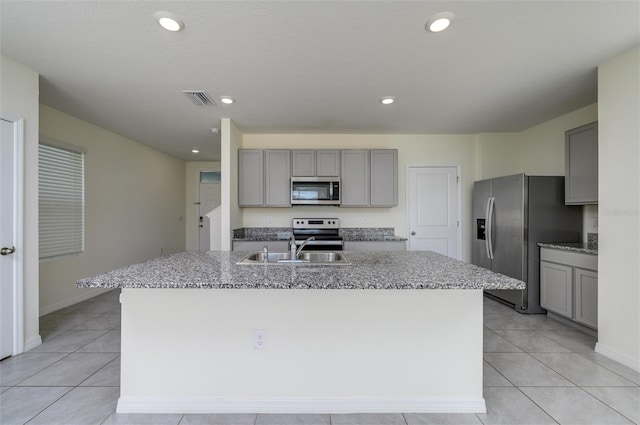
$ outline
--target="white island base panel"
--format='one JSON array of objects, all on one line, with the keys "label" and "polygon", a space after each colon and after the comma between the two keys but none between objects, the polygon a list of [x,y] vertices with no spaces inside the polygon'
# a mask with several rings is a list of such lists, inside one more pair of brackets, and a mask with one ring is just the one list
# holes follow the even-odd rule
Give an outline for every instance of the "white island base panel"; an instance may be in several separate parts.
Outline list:
[{"label": "white island base panel", "polygon": [[[122,296],[122,327],[121,394],[116,411],[122,413],[249,413],[462,412],[478,413],[487,412],[482,392],[483,344],[482,290],[373,290],[143,289],[124,289]],[[261,350],[254,349],[254,333],[257,329],[266,331],[266,348]]]}]

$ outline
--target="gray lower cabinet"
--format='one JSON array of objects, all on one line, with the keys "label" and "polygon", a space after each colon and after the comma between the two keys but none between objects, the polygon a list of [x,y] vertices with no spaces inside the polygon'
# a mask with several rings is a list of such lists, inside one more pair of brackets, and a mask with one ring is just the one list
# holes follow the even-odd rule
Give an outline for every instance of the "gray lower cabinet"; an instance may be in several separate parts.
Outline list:
[{"label": "gray lower cabinet", "polygon": [[597,328],[597,304],[598,282],[597,273],[593,271],[576,268],[574,276],[575,286],[575,320],[590,327]]},{"label": "gray lower cabinet", "polygon": [[291,163],[289,150],[268,150],[248,149],[238,151],[238,201],[240,207],[287,207],[291,205],[290,196]]},{"label": "gray lower cabinet", "polygon": [[344,251],[367,251],[369,252],[374,251],[406,251],[406,241],[344,241]]},{"label": "gray lower cabinet", "polygon": [[598,203],[598,123],[594,122],[565,132],[565,203],[569,205],[576,205],[593,204]]},{"label": "gray lower cabinet", "polygon": [[569,266],[542,261],[541,260],[540,265],[541,297],[541,306],[546,309],[555,313],[571,319],[573,316],[573,268]]},{"label": "gray lower cabinet", "polygon": [[238,202],[240,207],[252,207],[256,206],[260,207],[264,205],[264,151],[256,149],[249,149],[247,150],[239,150],[238,155]]},{"label": "gray lower cabinet", "polygon": [[233,241],[232,246],[232,251],[262,251],[264,246],[267,246],[268,250],[272,252],[288,252],[288,241]]},{"label": "gray lower cabinet", "polygon": [[540,290],[541,306],[549,311],[565,317],[592,328],[597,329],[597,256],[593,255],[546,248],[540,248]]}]

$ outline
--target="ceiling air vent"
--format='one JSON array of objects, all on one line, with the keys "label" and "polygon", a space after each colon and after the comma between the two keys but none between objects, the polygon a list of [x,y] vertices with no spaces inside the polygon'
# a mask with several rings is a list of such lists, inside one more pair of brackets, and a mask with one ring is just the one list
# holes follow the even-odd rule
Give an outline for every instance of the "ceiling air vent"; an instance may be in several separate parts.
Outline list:
[{"label": "ceiling air vent", "polygon": [[182,92],[195,104],[199,106],[211,105],[215,105],[214,100],[207,93],[203,91],[193,90],[183,90]]}]

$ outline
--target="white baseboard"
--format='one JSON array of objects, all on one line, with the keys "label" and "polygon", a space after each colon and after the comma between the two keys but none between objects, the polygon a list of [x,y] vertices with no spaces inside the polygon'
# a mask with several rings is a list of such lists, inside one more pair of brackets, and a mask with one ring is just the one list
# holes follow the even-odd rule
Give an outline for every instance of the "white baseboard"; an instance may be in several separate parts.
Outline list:
[{"label": "white baseboard", "polygon": [[467,398],[453,399],[431,398],[407,399],[375,399],[371,398],[357,399],[332,398],[314,399],[266,399],[226,398],[150,398],[120,397],[117,406],[117,413],[168,413],[179,414],[210,413],[306,413],[310,414],[347,413],[387,413],[391,412],[408,413],[486,413],[486,406],[483,398]]},{"label": "white baseboard", "polygon": [[41,308],[38,315],[42,316],[59,310],[89,299],[100,295],[106,292],[108,292],[103,289],[87,289],[84,293],[80,295],[70,299],[65,300],[55,304]]},{"label": "white baseboard", "polygon": [[42,344],[42,340],[40,335],[37,336],[28,340],[24,343],[24,352],[26,352]]},{"label": "white baseboard", "polygon": [[599,342],[597,342],[595,348],[595,352],[603,355],[615,361],[636,371],[640,372],[640,359],[633,358],[614,349],[606,346]]}]

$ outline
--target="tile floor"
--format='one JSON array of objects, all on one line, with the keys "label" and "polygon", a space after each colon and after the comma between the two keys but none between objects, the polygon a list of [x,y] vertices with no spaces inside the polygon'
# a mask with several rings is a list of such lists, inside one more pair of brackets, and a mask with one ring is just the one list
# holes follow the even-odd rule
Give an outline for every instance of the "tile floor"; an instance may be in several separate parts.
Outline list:
[{"label": "tile floor", "polygon": [[43,344],[27,353],[0,361],[0,424],[57,425],[123,424],[184,425],[239,425],[330,424],[334,425],[495,424],[548,424],[603,425],[640,423],[640,374],[594,352],[595,338],[541,315],[522,315],[492,300],[485,299],[484,322],[484,395],[488,410],[486,414],[350,414],[332,415],[206,414],[147,415],[115,414],[119,394],[120,354],[120,308],[117,291],[111,291],[98,297],[42,317],[40,326]]}]

